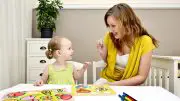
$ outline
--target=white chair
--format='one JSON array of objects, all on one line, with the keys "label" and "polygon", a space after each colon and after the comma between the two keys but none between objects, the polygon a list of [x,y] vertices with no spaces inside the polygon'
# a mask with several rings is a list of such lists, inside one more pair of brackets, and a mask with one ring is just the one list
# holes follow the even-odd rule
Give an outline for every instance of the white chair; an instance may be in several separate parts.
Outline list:
[{"label": "white chair", "polygon": [[[73,64],[76,69],[79,70],[83,67],[83,64],[79,62],[71,61],[67,61],[68,63]],[[87,69],[84,73],[83,82],[84,85],[87,85]],[[38,74],[41,76],[44,74],[42,73]],[[78,83],[77,79],[76,81],[75,81],[77,85]]]},{"label": "white chair", "polygon": [[[83,64],[79,62],[71,61],[69,61],[67,62],[73,64],[76,69],[79,70],[83,67]],[[84,73],[83,82],[84,85],[87,85],[87,69]],[[78,84],[78,81],[76,81],[76,84]]]},{"label": "white chair", "polygon": [[94,84],[97,80],[98,79],[100,78],[97,78],[96,72],[97,74],[97,69],[100,68],[102,70],[105,66],[106,68],[106,63],[102,60],[98,61],[93,61],[93,82]]}]

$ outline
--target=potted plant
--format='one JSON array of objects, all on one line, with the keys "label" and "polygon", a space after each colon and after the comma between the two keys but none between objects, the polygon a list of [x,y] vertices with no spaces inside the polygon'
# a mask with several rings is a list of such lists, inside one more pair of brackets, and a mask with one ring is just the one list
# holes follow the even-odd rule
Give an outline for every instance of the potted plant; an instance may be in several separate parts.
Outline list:
[{"label": "potted plant", "polygon": [[37,14],[36,12],[37,20],[37,27],[40,32],[41,30],[41,38],[52,38],[53,31],[57,30],[56,29],[55,23],[59,14],[59,10],[63,8],[62,3],[60,0],[38,0],[39,2],[39,4],[37,8],[36,7]]}]

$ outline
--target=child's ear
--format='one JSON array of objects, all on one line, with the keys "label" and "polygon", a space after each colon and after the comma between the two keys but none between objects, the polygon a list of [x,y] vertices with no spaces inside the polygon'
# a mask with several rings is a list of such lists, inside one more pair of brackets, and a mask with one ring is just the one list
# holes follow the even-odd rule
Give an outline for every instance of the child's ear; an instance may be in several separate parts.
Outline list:
[{"label": "child's ear", "polygon": [[56,50],[56,54],[59,56],[60,56],[62,52],[60,51],[62,50]]}]

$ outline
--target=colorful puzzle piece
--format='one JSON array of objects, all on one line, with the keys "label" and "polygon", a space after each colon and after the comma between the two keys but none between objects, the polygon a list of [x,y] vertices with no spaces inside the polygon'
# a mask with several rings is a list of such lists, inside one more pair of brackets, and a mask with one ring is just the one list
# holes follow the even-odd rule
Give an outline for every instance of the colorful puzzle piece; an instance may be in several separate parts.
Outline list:
[{"label": "colorful puzzle piece", "polygon": [[107,85],[98,86],[92,85],[85,85],[87,86],[80,85],[76,85],[72,87],[72,91],[73,93],[71,94],[76,95],[113,95],[117,93]]},{"label": "colorful puzzle piece", "polygon": [[4,97],[3,101],[60,101],[61,99],[64,100],[68,100],[73,98],[71,94],[71,92],[66,91],[66,88],[61,88],[63,89],[55,89],[49,90],[33,91],[28,91],[16,92],[10,93],[5,96]]}]

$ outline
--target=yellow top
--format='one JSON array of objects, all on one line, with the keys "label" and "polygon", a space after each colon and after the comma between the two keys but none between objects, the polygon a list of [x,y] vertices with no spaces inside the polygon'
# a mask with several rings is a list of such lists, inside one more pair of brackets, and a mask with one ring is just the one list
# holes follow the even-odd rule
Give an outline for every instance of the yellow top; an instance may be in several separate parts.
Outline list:
[{"label": "yellow top", "polygon": [[144,35],[140,37],[135,39],[134,46],[131,48],[129,56],[127,65],[126,66],[125,70],[121,70],[116,68],[115,65],[116,60],[117,50],[112,41],[110,35],[109,31],[104,38],[104,43],[106,46],[108,51],[107,56],[107,65],[101,72],[101,77],[106,79],[110,82],[117,81],[125,79],[130,78],[137,75],[140,63],[141,56],[142,56],[147,53],[156,48],[152,41],[152,40],[149,36],[145,35]]},{"label": "yellow top", "polygon": [[48,65],[48,84],[54,84],[69,85],[74,85],[75,84],[73,76],[73,65],[71,64],[67,64],[67,67],[58,69],[56,69],[52,66],[54,65]]}]

